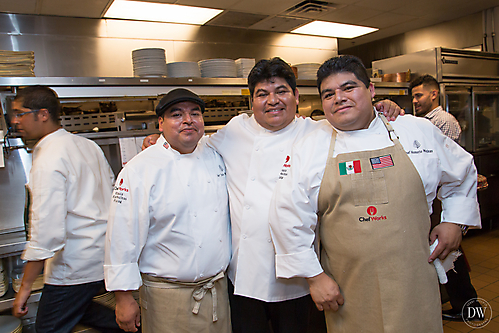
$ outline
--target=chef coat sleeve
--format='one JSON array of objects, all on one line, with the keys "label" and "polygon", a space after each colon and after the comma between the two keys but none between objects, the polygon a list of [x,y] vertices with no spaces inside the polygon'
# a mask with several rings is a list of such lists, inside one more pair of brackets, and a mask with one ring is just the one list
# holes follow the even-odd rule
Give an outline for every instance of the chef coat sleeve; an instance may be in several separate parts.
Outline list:
[{"label": "chef coat sleeve", "polygon": [[442,210],[441,221],[467,225],[477,227],[481,227],[481,222],[477,197],[477,172],[472,155],[467,152],[450,138],[444,135],[435,127],[433,127],[433,139],[437,143],[435,147],[439,160],[439,184],[440,188],[437,194],[438,199],[442,201]]},{"label": "chef coat sleeve", "polygon": [[[270,224],[271,234],[276,253],[276,277],[281,278],[304,277],[313,277],[323,272],[315,248],[317,221],[318,194],[325,166],[326,160],[313,154],[318,152],[312,148],[312,144],[300,143],[293,148],[290,160],[283,166],[272,200],[270,210]],[[286,165],[291,165],[286,172]]]},{"label": "chef coat sleeve", "polygon": [[22,257],[25,260],[30,261],[43,260],[53,257],[56,252],[60,250],[65,246],[66,232],[67,198],[66,183],[69,173],[63,161],[59,158],[54,158],[50,160],[46,159],[38,163],[31,171],[29,184],[31,197],[30,222],[30,241]]},{"label": "chef coat sleeve", "polygon": [[139,266],[140,254],[146,242],[149,228],[149,190],[143,180],[140,172],[136,172],[131,165],[127,165],[119,174],[113,191],[107,228],[105,248],[104,276],[107,290],[137,290],[142,284]]}]

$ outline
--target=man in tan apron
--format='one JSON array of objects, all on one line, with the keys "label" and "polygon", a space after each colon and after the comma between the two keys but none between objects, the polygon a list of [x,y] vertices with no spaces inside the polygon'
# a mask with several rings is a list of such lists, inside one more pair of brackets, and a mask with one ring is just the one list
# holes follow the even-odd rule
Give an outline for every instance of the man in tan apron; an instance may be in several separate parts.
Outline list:
[{"label": "man in tan apron", "polygon": [[[438,257],[442,259],[458,247],[461,237],[460,223],[479,227],[480,222],[476,197],[476,170],[471,156],[427,121],[408,116],[398,118],[391,127],[383,116],[377,116],[373,110],[371,100],[374,95],[374,89],[360,60],[351,56],[342,56],[327,61],[318,72],[318,85],[326,117],[334,128],[320,129],[296,144],[287,163],[288,167],[277,187],[271,212],[271,227],[276,253],[276,271],[278,277],[287,278],[298,276],[306,277],[310,285],[311,294],[318,308],[326,310],[328,332],[443,332],[437,275],[434,266],[428,262]],[[430,238],[432,242],[438,237],[439,244],[430,257],[428,234],[430,229],[429,208],[439,185],[444,188],[438,194],[444,203],[443,223],[436,227]],[[314,249],[315,233],[319,233],[322,246],[321,267]],[[467,207],[455,215],[447,210],[458,206]]]}]

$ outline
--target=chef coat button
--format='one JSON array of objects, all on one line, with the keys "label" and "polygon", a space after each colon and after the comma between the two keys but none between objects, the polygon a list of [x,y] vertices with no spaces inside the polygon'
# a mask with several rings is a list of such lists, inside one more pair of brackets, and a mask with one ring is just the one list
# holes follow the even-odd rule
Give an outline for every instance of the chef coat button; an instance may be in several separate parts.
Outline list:
[{"label": "chef coat button", "polygon": [[211,183],[211,180],[208,180],[208,183]]},{"label": "chef coat button", "polygon": [[242,236],[244,240],[245,239],[248,237],[245,235]]},{"label": "chef coat button", "polygon": [[282,152],[284,151],[284,148],[281,147],[279,150]]},{"label": "chef coat button", "polygon": [[258,151],[259,151],[259,147],[256,147],[255,150]]},{"label": "chef coat button", "polygon": [[222,239],[219,239],[219,242],[222,242]]},{"label": "chef coat button", "polygon": [[197,213],[195,211],[193,214],[194,217],[197,217]]},{"label": "chef coat button", "polygon": [[269,242],[267,243],[271,243],[272,242],[271,239],[266,240]]},{"label": "chef coat button", "polygon": [[200,243],[199,248],[202,248],[202,245]]},{"label": "chef coat button", "polygon": [[255,177],[253,177],[252,176],[251,181],[255,181]]},{"label": "chef coat button", "polygon": [[247,205],[246,204],[245,209],[249,210],[251,208],[249,207],[251,206]]},{"label": "chef coat button", "polygon": [[187,187],[190,187],[190,184],[188,182]]},{"label": "chef coat button", "polygon": [[216,212],[218,212],[218,209],[216,208],[213,210]]},{"label": "chef coat button", "polygon": [[201,272],[200,277],[204,277],[204,273],[203,275]]}]

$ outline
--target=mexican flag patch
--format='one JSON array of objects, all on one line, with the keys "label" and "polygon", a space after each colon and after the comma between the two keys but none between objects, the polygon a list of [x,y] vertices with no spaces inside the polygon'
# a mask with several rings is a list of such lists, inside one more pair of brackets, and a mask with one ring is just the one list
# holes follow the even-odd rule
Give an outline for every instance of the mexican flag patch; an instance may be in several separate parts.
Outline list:
[{"label": "mexican flag patch", "polygon": [[339,169],[340,175],[345,175],[357,173],[361,173],[361,165],[360,160],[354,160],[356,161],[351,161],[339,163]]}]

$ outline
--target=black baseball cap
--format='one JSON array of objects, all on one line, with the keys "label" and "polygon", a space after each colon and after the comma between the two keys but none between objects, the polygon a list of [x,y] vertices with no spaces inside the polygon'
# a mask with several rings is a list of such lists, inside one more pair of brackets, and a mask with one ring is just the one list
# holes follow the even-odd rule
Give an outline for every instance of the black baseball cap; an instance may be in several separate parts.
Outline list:
[{"label": "black baseball cap", "polygon": [[191,91],[183,88],[176,88],[167,93],[160,101],[156,108],[156,113],[159,118],[164,114],[167,109],[175,104],[182,102],[189,101],[198,104],[204,114],[205,109],[205,103],[198,95]]}]

